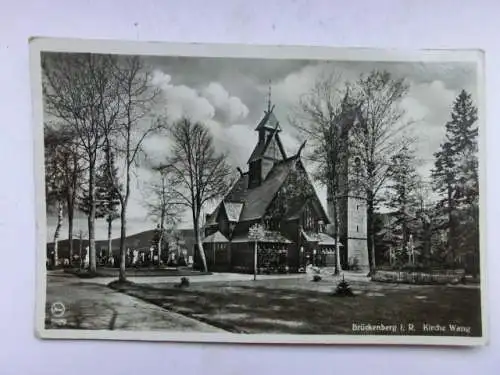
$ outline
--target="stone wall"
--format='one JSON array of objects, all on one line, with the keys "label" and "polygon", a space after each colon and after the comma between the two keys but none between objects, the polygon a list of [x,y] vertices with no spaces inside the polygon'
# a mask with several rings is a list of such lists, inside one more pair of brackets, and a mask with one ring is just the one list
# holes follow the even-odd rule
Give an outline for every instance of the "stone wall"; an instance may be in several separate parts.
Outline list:
[{"label": "stone wall", "polygon": [[371,277],[372,281],[391,283],[418,284],[457,284],[461,282],[465,276],[465,271],[461,270],[419,272],[401,271],[383,271],[377,270]]}]

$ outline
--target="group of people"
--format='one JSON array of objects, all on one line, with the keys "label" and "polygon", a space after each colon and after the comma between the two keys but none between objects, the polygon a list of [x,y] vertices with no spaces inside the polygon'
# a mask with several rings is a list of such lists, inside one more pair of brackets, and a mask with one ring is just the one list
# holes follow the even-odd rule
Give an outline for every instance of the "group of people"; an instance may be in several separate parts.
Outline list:
[{"label": "group of people", "polygon": [[[126,267],[147,267],[155,265],[180,266],[188,266],[189,262],[182,250],[178,255],[176,252],[167,252],[159,259],[157,250],[152,247],[147,250],[131,249],[127,249],[126,256]],[[47,258],[46,263],[47,268],[52,268],[61,266],[65,267],[78,266],[84,269],[89,268],[90,260],[88,246],[84,251],[84,256],[80,257],[79,254],[74,254],[71,262],[69,258],[60,258],[56,259],[54,251],[50,252]],[[109,254],[107,250],[101,250],[97,255],[97,265],[103,267],[119,267],[120,261],[120,255]]]},{"label": "group of people", "polygon": [[[156,266],[165,264],[168,266],[187,266],[188,262],[183,252],[178,255],[174,252],[166,252],[159,258],[157,249],[152,247],[148,249],[132,249],[128,248],[126,252],[125,261],[126,267],[145,267]],[[102,254],[101,263],[103,266],[118,267],[120,263],[120,259],[119,256]]]}]

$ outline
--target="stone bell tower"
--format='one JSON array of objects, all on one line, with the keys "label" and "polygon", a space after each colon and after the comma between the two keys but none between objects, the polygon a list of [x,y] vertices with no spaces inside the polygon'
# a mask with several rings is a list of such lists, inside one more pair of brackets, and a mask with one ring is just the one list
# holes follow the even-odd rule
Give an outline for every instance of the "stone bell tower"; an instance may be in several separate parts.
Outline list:
[{"label": "stone bell tower", "polygon": [[[337,198],[339,214],[339,235],[341,244],[340,253],[341,264],[343,269],[347,268],[352,269],[355,264],[360,271],[365,271],[369,270],[369,258],[367,242],[367,207],[365,190],[362,183],[365,176],[361,158],[356,152],[355,147],[352,146],[352,140],[350,136],[350,130],[359,122],[359,115],[356,107],[348,103],[344,99],[343,108],[344,115],[343,124],[345,141],[341,142],[343,146],[340,152],[340,162]],[[329,215],[333,216],[333,209],[329,208]]]}]

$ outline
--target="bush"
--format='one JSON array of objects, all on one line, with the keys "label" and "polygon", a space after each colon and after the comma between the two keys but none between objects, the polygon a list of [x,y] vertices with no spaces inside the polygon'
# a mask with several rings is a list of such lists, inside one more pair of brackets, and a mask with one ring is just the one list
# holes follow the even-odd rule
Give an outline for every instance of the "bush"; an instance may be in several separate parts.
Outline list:
[{"label": "bush", "polygon": [[354,293],[353,293],[349,284],[347,281],[346,282],[343,275],[342,281],[339,282],[334,293],[334,296],[339,297],[354,297]]},{"label": "bush", "polygon": [[189,287],[190,283],[189,278],[185,277],[182,277],[180,281],[180,283],[175,285],[178,288],[184,288]]},{"label": "bush", "polygon": [[312,281],[314,282],[318,282],[322,280],[321,276],[317,275],[314,275]]}]

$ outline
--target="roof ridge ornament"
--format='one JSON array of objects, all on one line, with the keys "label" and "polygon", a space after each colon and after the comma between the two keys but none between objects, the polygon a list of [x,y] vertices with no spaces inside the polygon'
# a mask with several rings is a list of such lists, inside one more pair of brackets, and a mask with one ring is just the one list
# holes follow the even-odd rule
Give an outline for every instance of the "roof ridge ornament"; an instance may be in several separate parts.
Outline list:
[{"label": "roof ridge ornament", "polygon": [[307,140],[304,140],[304,141],[301,145],[296,155],[298,157],[300,157],[302,151],[306,144]]}]

